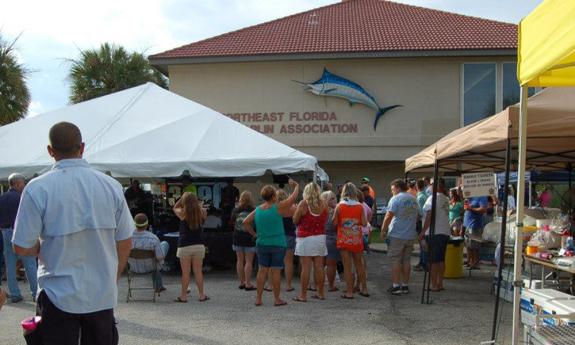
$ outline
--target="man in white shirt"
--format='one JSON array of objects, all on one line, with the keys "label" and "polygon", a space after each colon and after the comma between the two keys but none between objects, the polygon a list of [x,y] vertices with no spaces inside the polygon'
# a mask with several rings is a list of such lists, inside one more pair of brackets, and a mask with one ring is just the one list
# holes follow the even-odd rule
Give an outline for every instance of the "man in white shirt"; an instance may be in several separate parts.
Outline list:
[{"label": "man in white shirt", "polygon": [[61,122],[50,128],[48,151],[56,162],[50,171],[30,181],[23,191],[12,240],[16,255],[39,256],[38,279],[37,314],[43,319],[36,331],[26,336],[26,339],[34,339],[45,345],[77,345],[79,340],[81,345],[118,345],[118,334],[112,309],[117,305],[117,279],[125,267],[131,247],[131,238],[134,226],[123,192],[121,184],[109,176],[95,170],[83,159],[84,145],[80,131],[73,123]]},{"label": "man in white shirt", "polygon": [[437,181],[436,207],[434,235],[430,236],[431,217],[432,205],[432,196],[428,197],[423,207],[425,215],[423,230],[420,236],[421,240],[425,237],[428,247],[429,256],[427,260],[431,263],[430,272],[431,291],[440,291],[444,289],[443,284],[443,277],[445,269],[445,254],[451,233],[451,229],[449,221],[449,199],[445,193],[445,182],[442,178]]}]

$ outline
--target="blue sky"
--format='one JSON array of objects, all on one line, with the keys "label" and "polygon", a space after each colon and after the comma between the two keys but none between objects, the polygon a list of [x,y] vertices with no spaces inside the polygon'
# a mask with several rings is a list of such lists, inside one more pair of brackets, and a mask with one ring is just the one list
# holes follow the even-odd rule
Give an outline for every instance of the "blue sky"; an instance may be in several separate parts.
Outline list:
[{"label": "blue sky", "polygon": [[[0,0],[0,30],[5,39],[11,40],[21,34],[17,44],[18,56],[30,71],[28,83],[32,96],[29,114],[34,115],[67,106],[70,86],[67,75],[70,66],[67,60],[77,58],[81,49],[94,48],[105,42],[115,43],[136,51],[152,54],[219,34],[322,6],[338,2],[339,0],[137,0],[100,0],[96,2],[69,0],[35,1],[28,0]],[[517,23],[537,6],[542,0],[395,0],[398,2],[502,21]]]}]

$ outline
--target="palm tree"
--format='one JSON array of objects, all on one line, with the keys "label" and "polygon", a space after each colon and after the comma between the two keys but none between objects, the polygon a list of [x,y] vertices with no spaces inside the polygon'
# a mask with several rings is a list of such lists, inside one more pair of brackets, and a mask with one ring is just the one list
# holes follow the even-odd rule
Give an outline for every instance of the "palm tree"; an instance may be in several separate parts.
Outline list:
[{"label": "palm tree", "polygon": [[149,82],[153,82],[162,87],[167,88],[167,81],[162,74],[153,68],[143,54],[134,52],[130,53],[120,46],[104,43],[97,49],[91,49],[80,51],[80,59],[70,61],[72,65],[69,75],[72,83],[70,99],[71,103],[77,103],[140,85]]},{"label": "palm tree", "polygon": [[10,43],[3,40],[0,33],[0,126],[16,121],[25,117],[30,101],[30,94],[26,82],[26,77],[28,72],[23,65],[18,62],[15,53],[14,47],[18,37]]}]

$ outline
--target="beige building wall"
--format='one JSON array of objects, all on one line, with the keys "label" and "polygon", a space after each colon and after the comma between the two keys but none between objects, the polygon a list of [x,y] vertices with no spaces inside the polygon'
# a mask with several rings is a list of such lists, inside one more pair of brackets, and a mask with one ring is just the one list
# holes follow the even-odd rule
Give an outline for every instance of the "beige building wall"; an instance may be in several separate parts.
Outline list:
[{"label": "beige building wall", "polygon": [[[275,139],[299,150],[316,156],[335,184],[348,180],[358,182],[362,176],[369,176],[380,195],[389,196],[388,185],[392,179],[403,176],[403,161],[461,125],[462,62],[491,62],[514,61],[514,57],[483,58],[465,57],[435,58],[389,58],[218,63],[206,63],[169,66],[170,87],[171,91],[212,108],[257,129]],[[313,82],[321,77],[324,67],[333,73],[359,84],[382,106],[399,104],[403,107],[391,110],[380,119],[377,130],[373,129],[376,111],[362,104],[349,105],[345,99],[315,95],[305,90],[304,86],[294,81]],[[318,133],[283,133],[307,125],[308,129],[324,129]],[[233,137],[225,144],[233,144]]]}]

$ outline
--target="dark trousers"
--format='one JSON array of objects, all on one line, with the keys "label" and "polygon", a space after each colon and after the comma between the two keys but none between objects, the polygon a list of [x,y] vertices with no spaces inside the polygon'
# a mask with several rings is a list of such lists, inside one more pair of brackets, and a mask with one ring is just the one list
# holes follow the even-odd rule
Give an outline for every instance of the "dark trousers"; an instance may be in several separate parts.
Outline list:
[{"label": "dark trousers", "polygon": [[57,345],[117,345],[119,340],[113,313],[113,309],[104,310],[96,312],[84,314],[74,314],[65,312],[59,309],[51,302],[43,290],[38,297],[37,302],[37,315],[41,316],[42,320],[37,330],[40,341],[36,343],[28,342],[28,344]]}]

